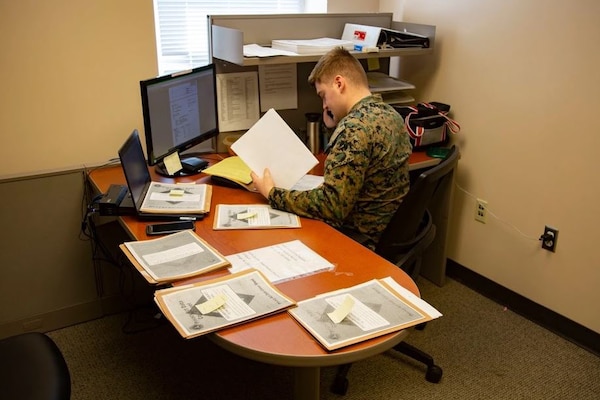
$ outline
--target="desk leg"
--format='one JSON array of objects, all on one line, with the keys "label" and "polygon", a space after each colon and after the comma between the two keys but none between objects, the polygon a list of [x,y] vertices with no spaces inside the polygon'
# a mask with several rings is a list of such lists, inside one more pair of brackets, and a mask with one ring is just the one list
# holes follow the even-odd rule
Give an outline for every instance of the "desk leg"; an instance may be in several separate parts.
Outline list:
[{"label": "desk leg", "polygon": [[310,400],[308,399],[318,400],[320,396],[320,367],[296,367],[294,370],[294,399],[297,400]]}]

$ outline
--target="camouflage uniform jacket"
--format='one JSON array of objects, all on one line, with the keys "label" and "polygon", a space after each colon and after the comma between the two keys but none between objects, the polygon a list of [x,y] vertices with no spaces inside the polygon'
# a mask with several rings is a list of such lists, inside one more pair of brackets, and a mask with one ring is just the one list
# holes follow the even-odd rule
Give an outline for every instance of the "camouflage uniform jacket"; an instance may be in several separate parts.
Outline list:
[{"label": "camouflage uniform jacket", "polygon": [[337,228],[342,228],[360,232],[376,242],[403,198],[409,189],[408,159],[411,151],[411,146],[401,116],[390,106],[382,102],[380,95],[372,95],[364,98],[352,107],[348,115],[339,122],[328,144],[329,151],[324,166],[324,183],[315,189],[305,191],[287,190],[275,187],[271,191],[268,198],[270,205],[275,208],[291,212],[301,216],[322,220]]}]

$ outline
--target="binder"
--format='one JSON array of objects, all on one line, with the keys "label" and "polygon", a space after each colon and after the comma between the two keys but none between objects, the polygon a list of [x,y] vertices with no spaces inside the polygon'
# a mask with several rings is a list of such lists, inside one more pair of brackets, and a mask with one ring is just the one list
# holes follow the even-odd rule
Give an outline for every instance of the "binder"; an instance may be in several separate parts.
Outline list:
[{"label": "binder", "polygon": [[359,50],[365,48],[379,47],[380,48],[403,48],[408,47],[429,48],[429,38],[422,35],[405,31],[398,31],[384,28],[365,25],[346,23],[344,29],[342,36],[342,40],[351,40],[355,46],[355,50]]}]

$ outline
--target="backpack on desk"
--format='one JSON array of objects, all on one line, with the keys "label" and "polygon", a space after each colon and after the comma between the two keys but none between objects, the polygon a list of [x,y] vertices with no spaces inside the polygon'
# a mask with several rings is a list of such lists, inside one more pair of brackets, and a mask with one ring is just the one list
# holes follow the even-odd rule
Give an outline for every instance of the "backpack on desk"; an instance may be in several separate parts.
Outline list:
[{"label": "backpack on desk", "polygon": [[396,111],[403,117],[414,150],[422,149],[430,146],[447,144],[449,137],[448,132],[454,134],[459,132],[460,128],[459,124],[447,115],[450,109],[450,105],[438,102],[423,103],[412,106],[395,106]]}]

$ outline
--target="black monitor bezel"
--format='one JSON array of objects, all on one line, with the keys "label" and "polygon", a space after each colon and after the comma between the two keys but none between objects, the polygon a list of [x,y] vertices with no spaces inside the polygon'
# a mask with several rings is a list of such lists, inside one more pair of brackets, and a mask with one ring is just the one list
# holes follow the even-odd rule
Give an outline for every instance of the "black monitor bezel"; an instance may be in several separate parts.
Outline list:
[{"label": "black monitor bezel", "polygon": [[[145,139],[148,165],[153,166],[159,164],[167,156],[177,151],[180,155],[190,148],[214,138],[219,135],[219,124],[217,110],[216,67],[214,63],[209,64],[184,71],[172,74],[165,75],[140,81],[140,88]],[[168,81],[175,81],[184,77],[188,77],[193,74],[203,73],[208,70],[212,70],[213,95],[215,115],[215,128],[205,132],[188,141],[171,148],[169,152],[158,155],[154,154],[154,150],[152,132],[151,116],[150,112],[148,92],[149,88],[154,85],[161,84]]]}]

